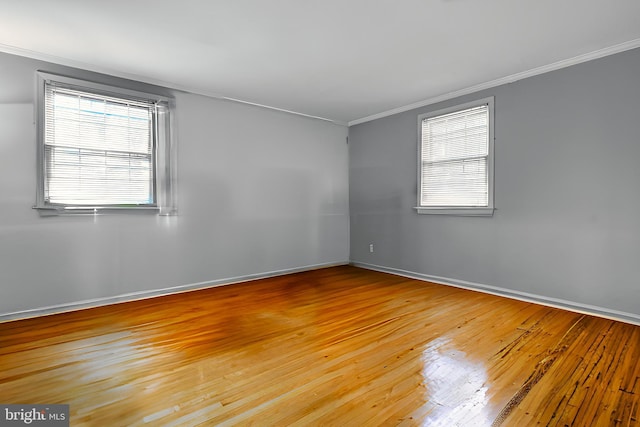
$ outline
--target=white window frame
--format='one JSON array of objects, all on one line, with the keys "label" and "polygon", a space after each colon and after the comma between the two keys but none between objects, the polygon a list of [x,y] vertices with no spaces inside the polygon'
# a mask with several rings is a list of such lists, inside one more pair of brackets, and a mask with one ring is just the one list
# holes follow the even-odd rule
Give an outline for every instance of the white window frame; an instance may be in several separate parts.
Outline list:
[{"label": "white window frame", "polygon": [[[418,133],[417,144],[418,148],[417,171],[418,172],[417,205],[414,209],[420,214],[432,214],[466,216],[492,216],[494,211],[494,118],[494,97],[488,97],[482,99],[427,113],[418,116]],[[481,106],[486,104],[488,108],[488,134],[489,142],[487,159],[488,189],[488,202],[487,206],[426,206],[421,204],[423,187],[422,160],[422,124],[424,120],[469,109]]]},{"label": "white window frame", "polygon": [[[36,203],[34,207],[43,215],[117,213],[147,213],[165,215],[176,215],[176,149],[172,123],[175,104],[174,99],[163,96],[131,90],[85,80],[38,71],[36,75],[37,87],[37,180]],[[157,105],[153,114],[153,123],[154,203],[138,206],[110,204],[103,206],[50,203],[45,198],[46,161],[45,148],[45,93],[48,82],[90,93],[124,99],[148,101]]]}]

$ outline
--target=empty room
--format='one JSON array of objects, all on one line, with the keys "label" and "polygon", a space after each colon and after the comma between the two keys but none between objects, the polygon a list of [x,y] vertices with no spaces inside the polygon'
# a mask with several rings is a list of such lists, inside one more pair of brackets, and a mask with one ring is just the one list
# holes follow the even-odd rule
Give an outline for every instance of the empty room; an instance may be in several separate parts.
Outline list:
[{"label": "empty room", "polygon": [[640,2],[635,0],[551,1],[474,0],[324,1],[91,1],[0,0],[0,426],[97,426],[638,426],[640,397]]}]

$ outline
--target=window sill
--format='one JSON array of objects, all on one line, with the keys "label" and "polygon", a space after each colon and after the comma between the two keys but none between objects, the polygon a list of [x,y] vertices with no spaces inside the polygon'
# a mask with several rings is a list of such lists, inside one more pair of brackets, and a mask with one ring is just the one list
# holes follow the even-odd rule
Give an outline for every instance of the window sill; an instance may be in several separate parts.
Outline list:
[{"label": "window sill", "polygon": [[40,216],[80,215],[94,215],[117,214],[160,214],[160,208],[151,206],[137,207],[93,207],[49,206],[33,206],[33,209],[37,210]]},{"label": "window sill", "polygon": [[446,207],[442,208],[428,207],[414,207],[418,214],[439,215],[464,216],[478,216],[489,217],[493,216],[494,208],[466,208]]}]

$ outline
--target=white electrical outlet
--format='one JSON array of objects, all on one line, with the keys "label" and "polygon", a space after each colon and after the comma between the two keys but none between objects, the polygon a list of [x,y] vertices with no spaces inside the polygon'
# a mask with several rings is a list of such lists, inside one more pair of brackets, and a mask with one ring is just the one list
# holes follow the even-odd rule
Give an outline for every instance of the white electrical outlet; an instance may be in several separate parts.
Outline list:
[{"label": "white electrical outlet", "polygon": [[369,246],[369,250],[371,254],[372,253],[374,252],[374,245],[372,242]]}]

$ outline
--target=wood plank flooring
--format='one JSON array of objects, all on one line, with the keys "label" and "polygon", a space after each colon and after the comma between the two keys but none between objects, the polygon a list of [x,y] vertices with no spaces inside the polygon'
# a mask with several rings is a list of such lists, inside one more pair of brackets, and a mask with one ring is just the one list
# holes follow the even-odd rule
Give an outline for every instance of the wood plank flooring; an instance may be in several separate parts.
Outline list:
[{"label": "wood plank flooring", "polygon": [[105,307],[0,324],[0,403],[70,403],[71,426],[194,426],[198,425],[357,426],[524,426],[528,425],[577,426],[637,426],[640,395],[640,327],[542,306],[351,267],[343,266]]}]

